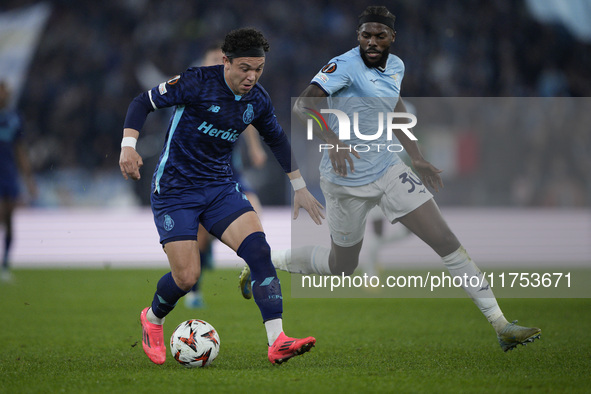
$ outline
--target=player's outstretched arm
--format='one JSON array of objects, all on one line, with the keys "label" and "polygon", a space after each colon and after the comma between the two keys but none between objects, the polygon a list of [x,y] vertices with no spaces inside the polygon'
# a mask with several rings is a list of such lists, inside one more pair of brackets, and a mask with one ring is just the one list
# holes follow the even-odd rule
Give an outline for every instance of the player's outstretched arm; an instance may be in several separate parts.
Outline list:
[{"label": "player's outstretched arm", "polygon": [[304,208],[309,214],[312,219],[316,224],[320,225],[325,217],[321,210],[324,208],[308,190],[299,170],[288,173],[288,175],[295,191],[294,200],[294,212],[293,217],[294,221],[298,217],[300,208]]},{"label": "player's outstretched arm", "polygon": [[131,128],[125,128],[124,130],[119,164],[123,176],[126,180],[129,178],[136,180],[140,180],[140,173],[139,169],[143,166],[143,160],[135,148],[135,144],[139,135],[139,131]]},{"label": "player's outstretched arm", "polygon": [[[341,176],[347,176],[347,162],[351,173],[355,171],[352,155],[360,159],[359,153],[350,149],[349,145],[339,140],[338,136],[331,130],[327,127],[324,129],[314,127],[314,135],[334,147],[328,151],[329,157],[334,171]],[[326,93],[319,87],[314,84],[310,84],[301,94],[299,98],[295,102],[293,110],[296,116],[305,123],[309,117],[310,110],[319,111],[318,102],[324,102],[320,99],[327,97]]]}]

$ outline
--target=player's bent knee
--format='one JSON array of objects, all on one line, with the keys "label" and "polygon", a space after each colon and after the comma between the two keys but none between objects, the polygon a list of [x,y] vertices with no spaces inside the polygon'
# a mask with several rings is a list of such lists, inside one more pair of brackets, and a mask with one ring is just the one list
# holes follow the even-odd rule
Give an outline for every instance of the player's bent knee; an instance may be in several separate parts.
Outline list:
[{"label": "player's bent knee", "polygon": [[254,232],[245,238],[237,251],[237,255],[245,260],[245,261],[249,266],[253,279],[261,275],[271,276],[275,276],[275,269],[271,261],[271,250],[269,245],[263,232]]},{"label": "player's bent knee", "polygon": [[237,255],[245,259],[256,261],[265,259],[266,257],[270,257],[270,247],[266,240],[265,234],[262,232],[254,232],[245,238],[239,247],[237,251]]}]

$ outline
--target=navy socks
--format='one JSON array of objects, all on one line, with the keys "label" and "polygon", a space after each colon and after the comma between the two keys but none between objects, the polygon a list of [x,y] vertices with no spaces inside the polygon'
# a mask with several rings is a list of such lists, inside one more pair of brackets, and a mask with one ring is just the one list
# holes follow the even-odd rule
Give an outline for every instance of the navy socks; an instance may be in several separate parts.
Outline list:
[{"label": "navy socks", "polygon": [[252,290],[255,301],[261,312],[264,321],[280,318],[282,317],[282,296],[280,283],[270,257],[270,248],[266,240],[264,232],[254,232],[244,239],[237,251],[238,256],[244,259],[248,265],[251,272]]},{"label": "navy socks", "polygon": [[162,276],[157,285],[157,289],[152,304],[152,312],[159,318],[164,318],[176,305],[179,299],[188,292],[179,288],[172,277],[172,273],[170,272]]},{"label": "navy socks", "polygon": [[[280,283],[270,257],[270,248],[263,232],[254,232],[244,239],[237,251],[238,256],[244,259],[251,269],[252,290],[255,301],[259,308],[264,321],[281,318],[283,310],[281,288]],[[159,280],[152,304],[152,312],[159,318],[163,318],[173,309],[180,298],[188,292],[179,288],[174,281],[170,271]]]}]

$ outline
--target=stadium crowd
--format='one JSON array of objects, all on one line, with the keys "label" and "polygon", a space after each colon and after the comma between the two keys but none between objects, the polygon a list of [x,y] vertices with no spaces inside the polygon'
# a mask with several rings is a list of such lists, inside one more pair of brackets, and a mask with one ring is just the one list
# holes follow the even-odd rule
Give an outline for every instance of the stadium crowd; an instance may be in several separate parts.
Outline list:
[{"label": "stadium crowd", "polygon": [[[41,177],[60,170],[83,169],[90,173],[118,171],[121,131],[129,100],[143,90],[138,75],[140,66],[150,63],[171,77],[191,65],[211,42],[218,41],[231,29],[244,26],[258,27],[269,37],[271,46],[262,83],[273,98],[279,120],[288,131],[290,122],[290,98],[298,95],[332,54],[343,52],[358,44],[350,32],[367,1],[310,0],[261,2],[253,0],[233,0],[166,2],[155,0],[119,0],[87,1],[53,0],[51,15],[32,63],[19,106],[26,121],[27,138],[36,172]],[[402,95],[409,97],[591,97],[591,43],[576,41],[563,26],[540,24],[530,16],[523,0],[475,1],[410,0],[385,3],[397,15],[397,37],[393,50],[406,64]],[[502,148],[510,145],[514,156],[507,156],[498,167],[486,166],[472,176],[486,180],[472,185],[461,178],[445,180],[462,187],[450,187],[439,201],[445,203],[539,206],[591,205],[591,132],[583,130],[562,129],[563,135],[556,135],[555,129],[529,123],[508,131],[502,123],[496,136],[477,134],[481,152],[495,144]],[[266,190],[263,182],[260,195],[263,204],[284,204],[288,193]],[[144,137],[164,132],[165,117],[153,116],[144,128]],[[160,137],[144,140],[145,157],[158,155],[162,141]],[[1,12],[36,3],[28,0],[4,0],[0,6]],[[265,173],[271,184],[277,184],[277,167],[273,162]],[[464,193],[470,187],[477,187],[480,193]],[[145,170],[144,178],[150,178],[150,168]]]}]

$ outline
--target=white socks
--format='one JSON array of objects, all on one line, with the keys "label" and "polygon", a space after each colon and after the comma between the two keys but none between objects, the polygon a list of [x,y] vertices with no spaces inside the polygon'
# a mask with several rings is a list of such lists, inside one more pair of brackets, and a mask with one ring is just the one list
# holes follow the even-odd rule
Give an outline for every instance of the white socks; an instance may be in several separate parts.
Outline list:
[{"label": "white socks", "polygon": [[165,318],[159,318],[153,313],[152,308],[149,308],[147,312],[146,317],[149,322],[153,324],[163,325],[165,320]]},{"label": "white socks", "polygon": [[264,323],[267,332],[268,342],[268,346],[271,346],[283,331],[282,321],[281,317],[276,319],[269,320]]},{"label": "white socks", "polygon": [[[271,258],[274,266],[278,269],[292,273],[307,274],[332,275],[329,266],[330,249],[319,246],[305,246],[288,250],[276,251],[271,251]],[[504,328],[508,322],[504,316],[488,283],[484,278],[481,286],[471,287],[469,278],[466,286],[462,286],[497,332]],[[475,277],[482,278],[482,273],[469,256],[464,248],[460,246],[458,250],[442,258],[444,264],[452,277],[470,278]],[[270,345],[274,342],[276,336],[272,339],[267,328]],[[272,320],[264,324],[270,323],[276,320]],[[283,330],[278,330],[277,335]]]},{"label": "white socks", "polygon": [[332,275],[329,266],[329,261],[330,249],[319,246],[305,246],[287,250],[275,251],[271,250],[271,258],[274,266],[278,269],[292,273],[307,274]]},{"label": "white socks", "polygon": [[[478,285],[474,287],[470,286],[470,282],[468,278],[468,286],[462,286],[488,320],[493,326],[497,332],[505,326],[507,322],[486,279],[483,280],[482,287]],[[469,256],[464,248],[461,245],[458,250],[442,258],[444,263],[452,277],[458,276],[464,278],[466,274],[467,278],[475,277],[482,278],[482,273]]]}]

